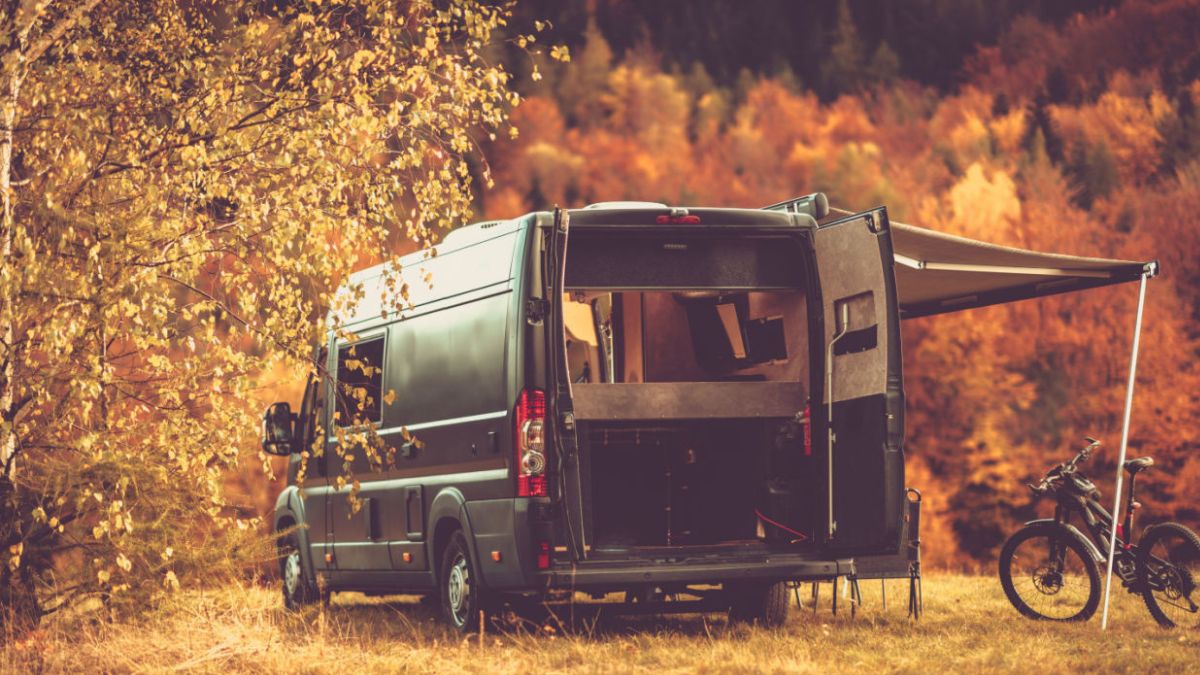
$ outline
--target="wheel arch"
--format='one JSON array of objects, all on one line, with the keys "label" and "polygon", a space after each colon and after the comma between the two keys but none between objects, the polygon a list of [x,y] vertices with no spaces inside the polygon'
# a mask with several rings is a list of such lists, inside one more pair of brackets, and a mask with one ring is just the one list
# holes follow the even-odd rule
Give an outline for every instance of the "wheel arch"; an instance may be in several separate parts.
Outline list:
[{"label": "wheel arch", "polygon": [[[459,489],[449,487],[440,491],[434,498],[430,508],[428,519],[428,530],[431,534],[429,541],[430,569],[437,584],[439,580],[441,563],[441,559],[453,533],[458,530],[462,531],[466,540],[469,554],[476,570],[481,568],[473,534],[465,505],[466,501]],[[480,582],[484,583],[481,575]]]},{"label": "wheel arch", "polygon": [[316,582],[315,570],[311,556],[310,540],[303,502],[299,495],[299,489],[295,486],[289,486],[278,495],[273,522],[273,534],[277,535],[282,532],[293,528],[300,554],[302,569],[306,579],[315,586]]}]

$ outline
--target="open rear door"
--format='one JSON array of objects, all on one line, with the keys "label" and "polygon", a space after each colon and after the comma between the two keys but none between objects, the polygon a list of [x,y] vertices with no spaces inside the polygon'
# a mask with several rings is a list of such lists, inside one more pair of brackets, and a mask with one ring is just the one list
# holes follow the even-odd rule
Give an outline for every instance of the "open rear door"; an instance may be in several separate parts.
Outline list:
[{"label": "open rear door", "polygon": [[826,542],[839,550],[880,552],[898,547],[903,492],[903,397],[898,310],[893,266],[894,260],[888,217],[884,207],[823,224],[813,233],[820,290],[823,343],[820,408],[812,411],[818,433],[826,429],[824,448],[826,477]]},{"label": "open rear door", "polygon": [[547,295],[549,337],[547,341],[549,373],[547,398],[549,406],[548,415],[555,454],[557,492],[565,521],[569,547],[573,560],[584,560],[588,549],[585,530],[583,486],[584,463],[581,458],[573,407],[570,376],[567,360],[566,332],[564,323],[563,296],[565,288],[565,268],[570,214],[564,209],[555,209],[552,228],[546,246],[546,268],[550,281]]}]

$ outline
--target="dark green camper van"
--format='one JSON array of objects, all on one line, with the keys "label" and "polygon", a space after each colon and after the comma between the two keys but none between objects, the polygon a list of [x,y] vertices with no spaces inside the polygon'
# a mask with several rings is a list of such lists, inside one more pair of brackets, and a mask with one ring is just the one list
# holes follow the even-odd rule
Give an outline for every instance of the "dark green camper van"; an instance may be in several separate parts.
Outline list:
[{"label": "dark green camper van", "polygon": [[[652,610],[729,610],[733,617],[779,623],[787,607],[783,582],[851,575],[855,557],[896,555],[905,536],[902,379],[892,246],[885,208],[832,218],[822,196],[811,196],[766,209],[675,208],[649,203],[611,203],[466,226],[449,234],[432,258],[420,253],[400,262],[432,275],[400,312],[380,311],[379,267],[355,276],[368,289],[355,317],[346,322],[354,341],[331,336],[320,352],[329,377],[310,381],[298,413],[275,403],[264,418],[264,448],[292,456],[292,479],[275,506],[285,601],[294,607],[336,590],[439,596],[447,621],[469,631],[481,612],[508,600],[562,598],[564,589],[591,594],[624,593],[630,605]],[[365,416],[394,457],[381,472],[358,467],[360,509],[336,485],[342,462],[332,451],[309,459],[302,487],[295,481],[300,449],[336,442],[342,384],[373,392]],[[347,365],[357,359],[379,365],[364,372]]]}]

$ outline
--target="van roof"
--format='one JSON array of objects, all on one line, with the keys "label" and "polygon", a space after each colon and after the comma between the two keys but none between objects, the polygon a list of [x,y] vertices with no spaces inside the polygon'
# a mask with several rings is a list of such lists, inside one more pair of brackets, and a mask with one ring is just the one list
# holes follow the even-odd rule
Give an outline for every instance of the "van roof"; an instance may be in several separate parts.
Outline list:
[{"label": "van roof", "polygon": [[570,226],[607,227],[618,228],[667,226],[680,226],[689,228],[760,227],[775,228],[816,227],[816,221],[806,215],[782,211],[744,208],[674,207],[650,203],[617,202],[610,205],[595,205],[570,211]]}]

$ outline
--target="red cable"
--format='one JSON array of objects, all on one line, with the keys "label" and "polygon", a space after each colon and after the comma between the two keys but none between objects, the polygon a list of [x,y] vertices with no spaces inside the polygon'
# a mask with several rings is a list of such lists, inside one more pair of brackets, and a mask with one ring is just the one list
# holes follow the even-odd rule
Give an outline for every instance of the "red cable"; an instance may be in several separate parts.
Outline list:
[{"label": "red cable", "polygon": [[755,509],[756,516],[767,523],[787,532],[795,535],[799,537],[801,541],[809,539],[804,533],[803,533],[790,528],[765,516],[757,509]]}]

